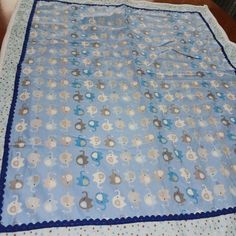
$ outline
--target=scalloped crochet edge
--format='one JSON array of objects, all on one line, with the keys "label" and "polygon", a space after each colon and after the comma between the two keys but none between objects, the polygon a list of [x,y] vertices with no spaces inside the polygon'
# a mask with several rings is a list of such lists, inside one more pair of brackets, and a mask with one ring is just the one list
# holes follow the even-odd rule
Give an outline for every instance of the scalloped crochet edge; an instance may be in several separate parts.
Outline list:
[{"label": "scalloped crochet edge", "polygon": [[0,224],[0,232],[12,232],[28,230],[45,228],[45,227],[49,228],[56,227],[72,227],[79,226],[100,225],[98,226],[105,225],[109,225],[126,224],[142,222],[173,221],[188,220],[192,220],[211,217],[215,217],[225,215],[231,214],[236,212],[236,206],[235,208],[231,208],[219,210],[214,211],[210,212],[195,213],[175,215],[169,214],[171,215],[155,216],[154,215],[148,216],[131,217],[123,218],[125,217],[120,218],[110,219],[85,219],[81,220],[77,219],[78,220],[48,221],[50,222],[45,221],[38,223],[33,224],[33,223],[18,225],[11,226],[11,225],[4,227]]}]

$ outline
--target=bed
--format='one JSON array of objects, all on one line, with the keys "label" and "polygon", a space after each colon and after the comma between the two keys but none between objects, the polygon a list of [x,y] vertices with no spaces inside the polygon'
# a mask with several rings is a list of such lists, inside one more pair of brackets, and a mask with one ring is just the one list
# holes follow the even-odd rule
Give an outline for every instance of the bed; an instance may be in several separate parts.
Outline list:
[{"label": "bed", "polygon": [[190,235],[236,235],[235,217],[236,207],[236,101],[236,47],[228,38],[206,6],[160,4],[128,0],[85,1],[79,0],[20,0],[17,6],[7,31],[1,52],[0,75],[0,138],[1,161],[0,192],[0,232],[4,235]]}]

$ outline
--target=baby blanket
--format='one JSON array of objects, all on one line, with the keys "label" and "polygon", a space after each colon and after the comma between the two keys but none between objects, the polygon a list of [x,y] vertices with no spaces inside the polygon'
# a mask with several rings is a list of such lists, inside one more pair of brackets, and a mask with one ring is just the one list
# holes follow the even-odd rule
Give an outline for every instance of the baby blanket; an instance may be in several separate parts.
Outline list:
[{"label": "baby blanket", "polygon": [[235,111],[236,89],[235,45],[230,43],[206,7],[176,6],[128,1],[95,1],[23,0],[18,5],[2,61],[1,80],[1,136],[2,164],[0,182],[0,232],[13,232],[38,229],[53,229],[68,227],[72,230],[102,226],[140,223],[151,228],[164,222],[194,222],[199,226],[202,219],[210,218],[214,220],[224,217],[232,232],[236,229],[232,219],[236,210],[236,115]]}]

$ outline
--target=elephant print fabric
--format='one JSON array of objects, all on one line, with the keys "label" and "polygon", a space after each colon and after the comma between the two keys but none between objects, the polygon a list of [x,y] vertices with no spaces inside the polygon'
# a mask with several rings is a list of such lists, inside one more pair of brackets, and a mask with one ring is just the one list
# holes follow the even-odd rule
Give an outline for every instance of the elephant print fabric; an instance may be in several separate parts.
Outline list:
[{"label": "elephant print fabric", "polygon": [[55,222],[86,221],[98,219],[114,219],[118,222],[129,217],[130,223],[134,217],[152,217],[157,220],[164,216],[168,218],[174,215],[187,219],[197,213],[206,214],[235,211],[236,201],[236,106],[236,80],[235,69],[199,12],[186,12],[140,9],[123,4],[110,6],[66,3],[65,2],[37,0],[30,24],[29,36],[15,89],[16,93],[13,102],[14,113],[9,117],[7,135],[8,139],[5,146],[2,180],[4,191],[1,200],[1,226]]}]

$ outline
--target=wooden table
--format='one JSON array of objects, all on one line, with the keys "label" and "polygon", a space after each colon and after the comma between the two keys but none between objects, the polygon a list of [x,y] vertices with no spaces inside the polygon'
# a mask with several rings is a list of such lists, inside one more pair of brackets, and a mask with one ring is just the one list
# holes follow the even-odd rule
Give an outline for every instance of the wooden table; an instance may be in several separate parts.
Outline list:
[{"label": "wooden table", "polygon": [[[209,8],[220,24],[224,29],[228,36],[231,41],[236,42],[236,21],[225,12],[216,4],[211,0],[150,0],[148,1],[156,2],[169,3],[180,4],[184,4],[203,5],[208,5]],[[0,7],[0,46],[1,44],[6,30],[7,24],[7,20],[5,19],[4,18]]]}]

